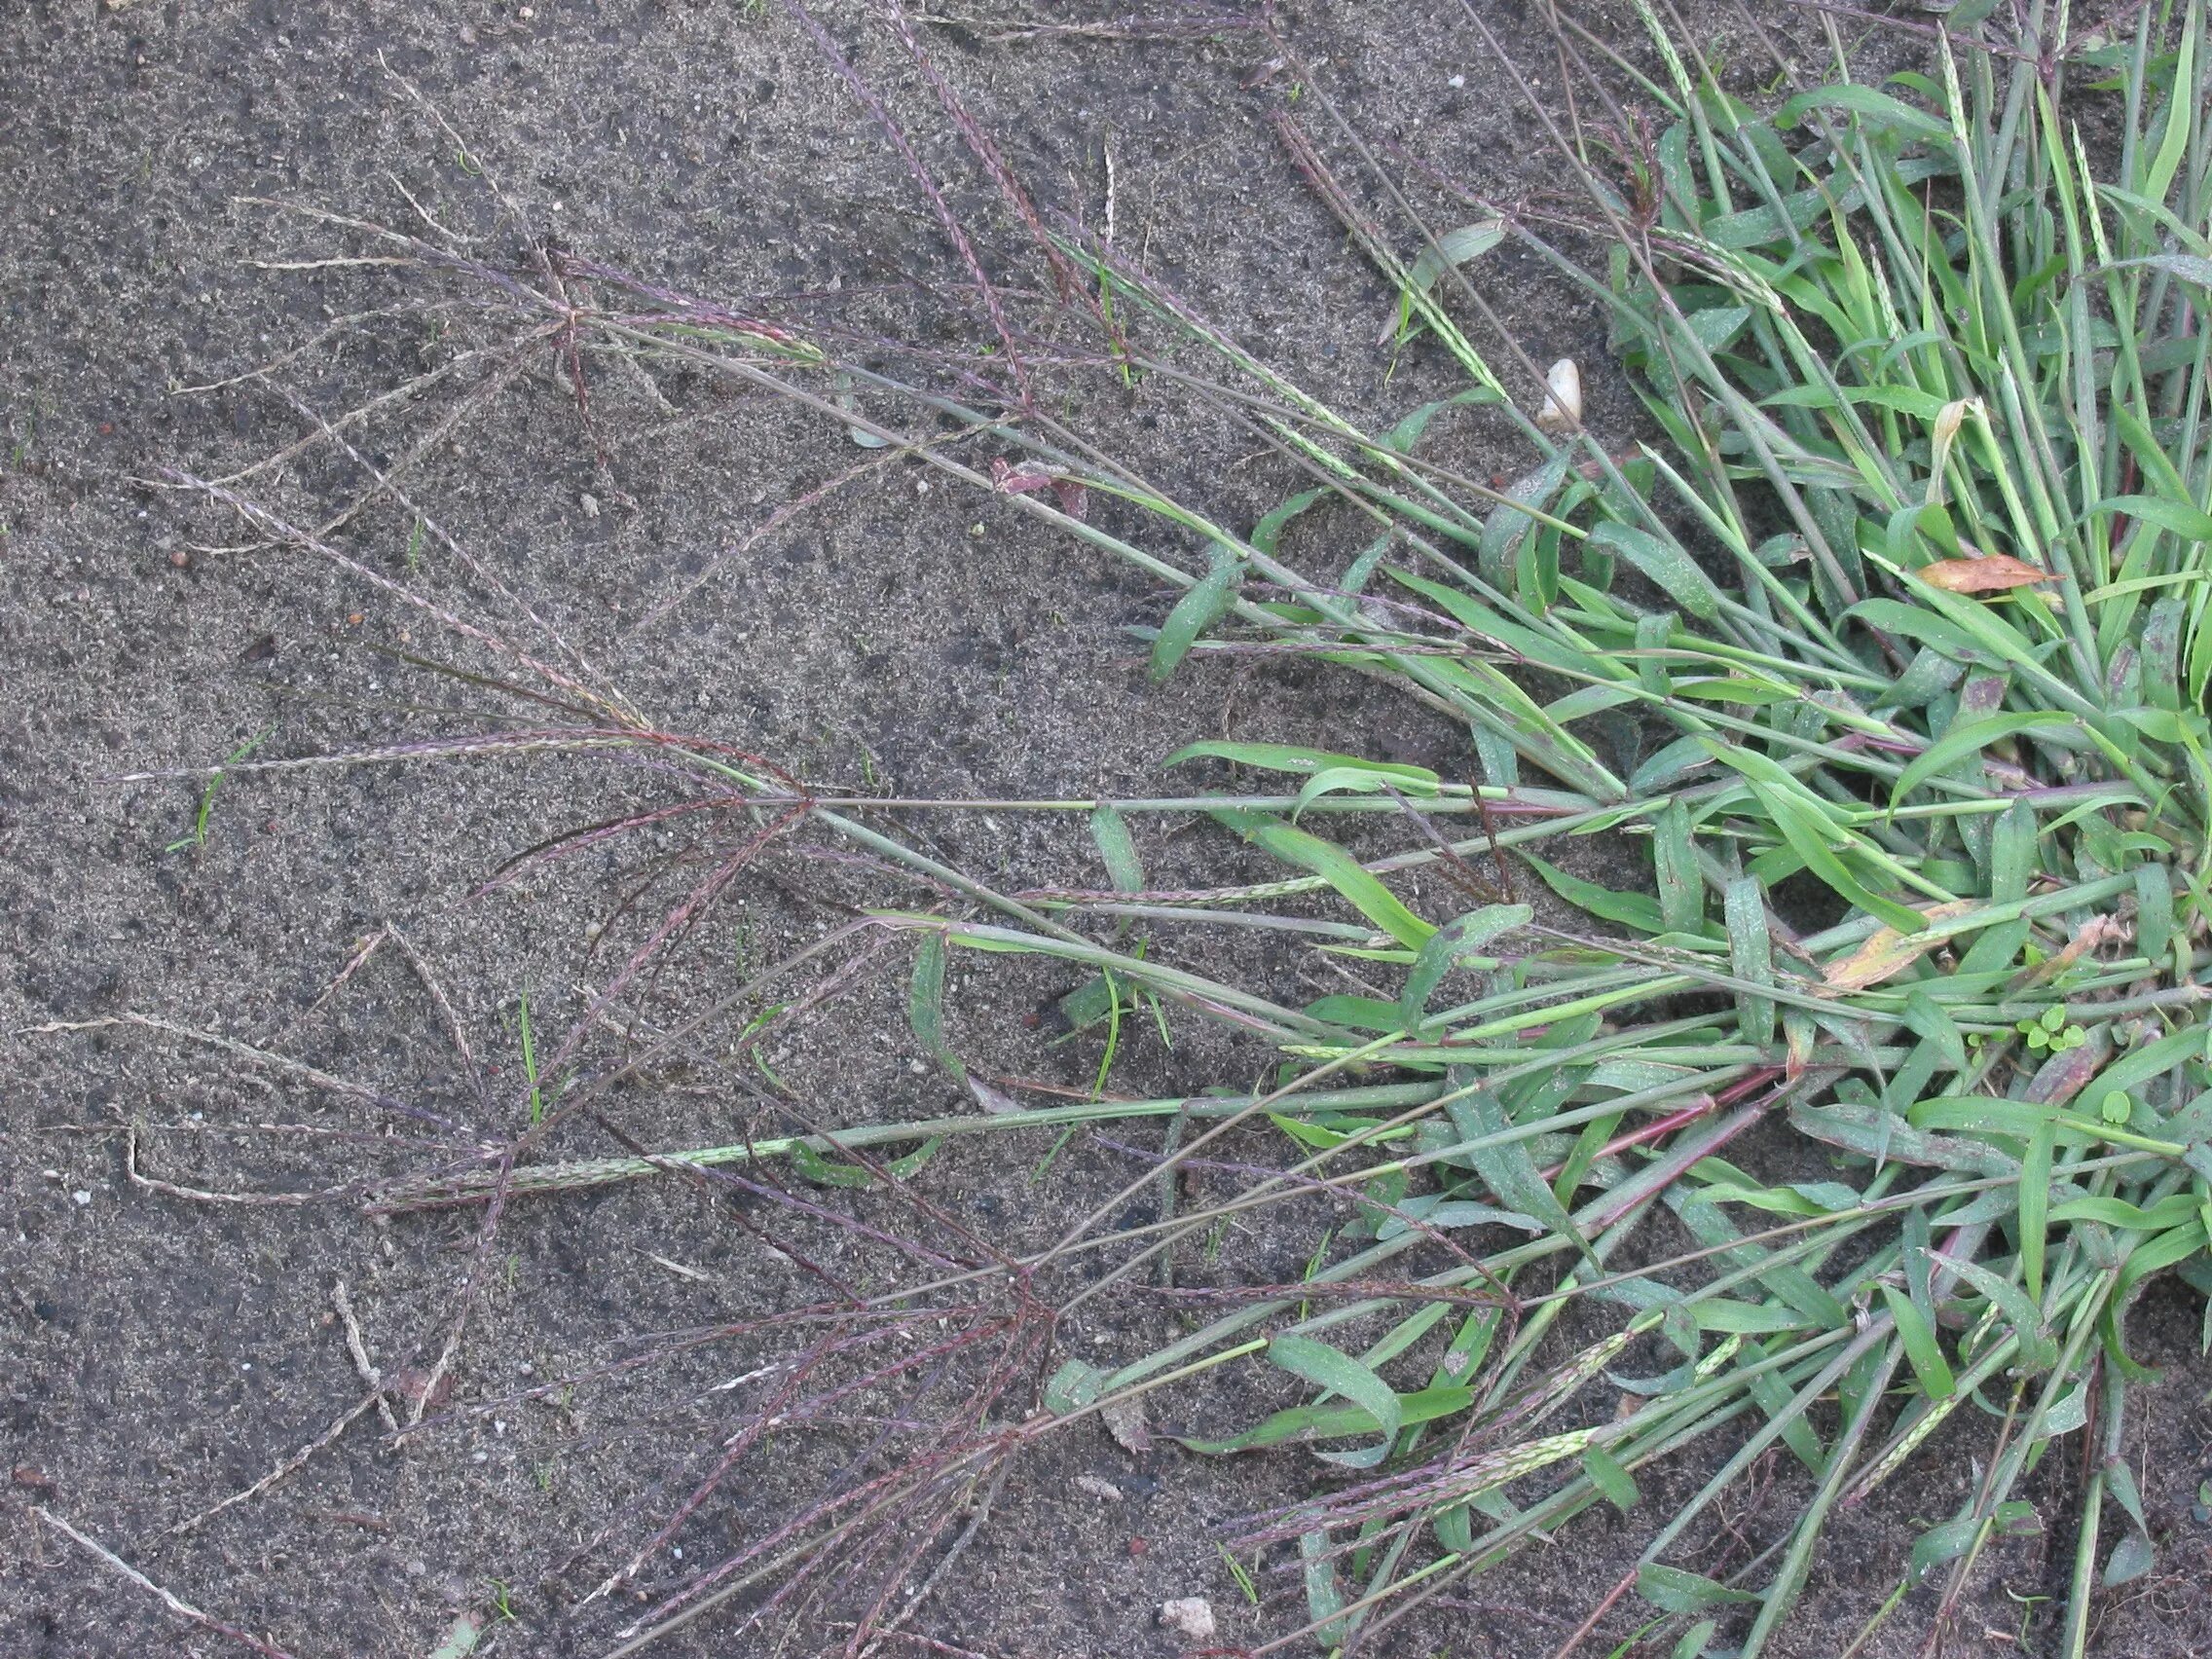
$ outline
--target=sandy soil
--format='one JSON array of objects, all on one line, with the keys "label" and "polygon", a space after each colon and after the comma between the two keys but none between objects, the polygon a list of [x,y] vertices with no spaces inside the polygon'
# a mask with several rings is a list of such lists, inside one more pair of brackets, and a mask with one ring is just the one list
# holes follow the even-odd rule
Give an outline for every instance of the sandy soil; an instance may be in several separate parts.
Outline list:
[{"label": "sandy soil", "polygon": [[[615,1562],[564,1563],[611,1520],[633,1545],[669,1504],[651,1484],[719,1430],[713,1385],[757,1356],[743,1343],[551,1397],[496,1403],[676,1330],[755,1316],[813,1292],[790,1261],[765,1258],[730,1194],[663,1180],[512,1205],[486,1259],[470,1213],[366,1220],[349,1197],[295,1206],[205,1204],[131,1183],[122,1124],[143,1122],[145,1168],[183,1187],[305,1194],[407,1167],[411,1127],[178,1036],[132,1026],[49,1036],[25,1028],[133,1013],[285,1051],[380,1091],[468,1117],[473,1088],[425,984],[389,941],[336,996],[316,1001],[366,937],[396,928],[449,997],[501,1113],[517,1108],[522,994],[540,1034],[561,1029],[614,969],[594,943],[645,856],[572,861],[487,900],[466,897],[511,854],[653,798],[652,773],[554,756],[234,777],[196,831],[197,787],[111,783],[114,774],[375,745],[436,726],[420,705],[482,699],[389,654],[457,656],[433,623],[353,574],[282,546],[240,550],[236,518],[151,484],[163,467],[224,474],[299,438],[301,416],[260,386],[189,393],[303,342],[332,313],[424,297],[379,270],[265,271],[350,247],[346,234],[241,201],[267,197],[397,224],[420,208],[512,258],[484,170],[559,244],[697,294],[748,299],[960,277],[913,184],[805,38],[774,6],[650,0],[212,6],[30,2],[0,20],[0,1650],[49,1656],[244,1651],[166,1612],[31,1514],[43,1505],[205,1612],[297,1655],[426,1655],[467,1615],[498,1654],[604,1653],[629,1606],[576,1602]],[[841,491],[732,560],[666,621],[638,619],[771,515],[861,459],[841,434],[780,406],[672,379],[663,411],[611,372],[590,434],[550,353],[537,353],[412,474],[412,498],[657,720],[763,754],[816,784],[919,795],[1087,795],[1161,789],[1160,757],[1195,737],[1310,738],[1384,756],[1464,766],[1464,739],[1382,691],[1295,669],[1202,665],[1154,688],[1124,629],[1164,609],[1153,583],[897,466]],[[1119,238],[1221,321],[1358,418],[1382,418],[1445,385],[1439,365],[1375,349],[1387,298],[1285,162],[1265,119],[1286,91],[1250,40],[997,42],[939,28],[928,41],[1042,196],[1100,223],[1111,192]],[[1297,1623],[1295,1580],[1275,1574],[1250,1608],[1214,1544],[1220,1522],[1305,1490],[1313,1466],[1290,1454],[1213,1463],[1085,1430],[1023,1464],[913,1628],[989,1655],[1175,1653],[1154,1604],[1207,1595],[1232,1644]],[[1540,184],[1538,130],[1448,5],[1302,6],[1290,26],[1347,113],[1491,192]],[[2161,1290],[2137,1314],[2139,1347],[2174,1368],[2130,1440],[2162,1560],[2100,1618],[2099,1652],[2212,1652],[2199,1576],[2212,1533],[2190,1517],[2208,1444],[2193,1306]],[[897,972],[870,979],[762,1056],[823,1121],[844,1124],[961,1109],[959,1090],[916,1051]],[[1547,1654],[1641,1546],[1635,1516],[1599,1519],[1382,1643],[1391,1656]],[[918,1183],[936,1205],[1008,1249],[1045,1236],[1142,1167],[1109,1145],[1038,1134],[950,1145]],[[1989,1434],[1963,1424],[1877,1515],[1845,1517],[1787,1651],[1833,1655],[1895,1584],[1918,1520],[1950,1515]],[[822,933],[864,875],[797,856],[743,883],[636,1015],[670,1018]],[[364,1418],[270,1492],[178,1536],[171,1529],[283,1463],[363,1397],[332,1297],[343,1280],[374,1364],[435,1352],[473,1263],[484,1275],[447,1422],[398,1450]],[[1290,481],[1232,430],[1142,399],[1086,410],[1173,482],[1249,523]],[[1047,1047],[1035,1012],[1074,978],[1020,967],[954,975],[951,1035],[971,1063],[1083,1088],[1097,1045]],[[1080,823],[970,812],[913,830],[948,862],[1011,888],[1101,876]],[[620,1092],[608,1113],[646,1146],[723,1142],[785,1123],[706,1060]],[[909,123],[996,262],[1015,246],[918,81],[861,7],[823,7],[827,23]],[[2063,1533],[1993,1552],[1950,1652],[2035,1651],[2072,1552]],[[326,416],[449,360],[428,313],[368,324],[284,380]],[[333,536],[364,564],[514,627],[519,619],[386,501]],[[1489,276],[1532,357],[1599,356],[1590,310],[1506,260]],[[1253,1075],[1254,1050],[1196,1029],[1169,1051],[1134,1032],[1116,1079],[1166,1093]],[[694,1553],[826,1476],[819,1455],[796,1447],[697,1518]],[[304,517],[343,498],[346,470],[313,458],[254,485]],[[1298,1223],[1242,1236],[1244,1272],[1295,1276],[1313,1235]],[[1058,1334],[1082,1351],[1132,1351],[1149,1327],[1101,1310]],[[1144,848],[1160,876],[1219,866],[1222,850],[1182,832]],[[1731,1523],[1763,1545],[1798,1499],[1786,1474]],[[429,397],[370,429],[385,463],[451,404]],[[1933,1607],[1916,1595],[1868,1652],[1919,1652]],[[1295,996],[1309,971],[1250,944],[1236,971]],[[705,1621],[658,1652],[768,1652]],[[1726,7],[1685,6],[1699,38],[1751,52]],[[466,141],[467,157],[407,99],[384,65],[410,77]],[[1486,5],[1526,61],[1543,62],[1519,5]],[[1511,458],[1471,428],[1453,460],[1484,475]],[[2055,1510],[2082,1471],[2053,1456],[2037,1489]],[[1597,381],[1593,410],[1625,429],[1626,399]],[[580,1126],[553,1150],[605,1152],[607,1133]],[[1583,12],[1626,39],[1628,6]],[[664,1557],[640,1594],[680,1579]]]}]

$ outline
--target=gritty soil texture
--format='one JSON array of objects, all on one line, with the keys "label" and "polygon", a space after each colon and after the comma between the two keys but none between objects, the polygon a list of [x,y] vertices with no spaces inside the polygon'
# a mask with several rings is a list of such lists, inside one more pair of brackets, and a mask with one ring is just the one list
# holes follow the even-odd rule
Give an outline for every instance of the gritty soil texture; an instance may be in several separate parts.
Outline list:
[{"label": "gritty soil texture", "polygon": [[[344,1280],[376,1365],[435,1352],[476,1252],[476,1211],[367,1220],[349,1199],[288,1207],[198,1203],[130,1181],[121,1124],[141,1121],[147,1170],[184,1188],[304,1193],[412,1167],[411,1124],[142,1026],[38,1035],[27,1027],[132,1013],[259,1043],[394,1098],[469,1118],[479,1107],[432,996],[393,944],[319,1003],[363,938],[395,926],[442,987],[485,1070],[491,1120],[523,1112],[520,993],[544,1046],[615,969],[593,943],[648,864],[634,848],[568,862],[489,899],[469,891],[523,848],[654,799],[650,770],[551,756],[234,776],[194,836],[199,789],[111,775],[363,746],[436,727],[411,706],[474,696],[388,654],[467,658],[429,617],[325,561],[242,540],[237,519],[147,483],[162,467],[227,473],[300,438],[302,418],[262,385],[185,394],[307,341],[332,314],[433,297],[375,268],[265,271],[364,245],[247,197],[416,225],[405,192],[496,262],[520,257],[485,172],[559,245],[733,307],[800,293],[964,279],[913,182],[802,32],[773,5],[650,0],[285,5],[19,0],[0,22],[0,1654],[57,1656],[246,1651],[171,1614],[35,1517],[42,1505],[205,1612],[296,1655],[426,1656],[468,1614],[495,1654],[604,1653],[632,1604],[577,1602],[673,1505],[652,1484],[726,1431],[716,1384],[775,1355],[740,1343],[541,1399],[519,1392],[635,1351],[639,1338],[768,1312],[819,1292],[789,1257],[768,1254],[728,1192],[665,1179],[511,1204],[486,1267],[448,1417],[401,1449],[365,1418],[266,1493],[179,1535],[169,1530],[284,1462],[363,1397],[332,1301]],[[1307,741],[1465,772],[1465,737],[1373,684],[1303,669],[1202,660],[1154,688],[1124,629],[1163,613],[1157,585],[1006,510],[892,465],[763,536],[665,621],[638,619],[779,508],[866,458],[818,419],[673,378],[665,411],[606,365],[590,433],[551,352],[537,352],[409,473],[411,498],[660,722],[766,756],[815,784],[931,796],[1158,793],[1161,756],[1200,736]],[[1205,43],[986,39],[932,27],[929,47],[1044,200],[1102,223],[1110,146],[1116,235],[1177,290],[1354,420],[1382,423],[1451,385],[1429,353],[1377,349],[1389,298],[1286,162],[1266,119],[1289,94],[1249,36]],[[1233,1645],[1298,1623],[1296,1574],[1272,1556],[1251,1608],[1214,1544],[1223,1522],[1310,1491],[1316,1466],[1301,1452],[1221,1461],[1123,1448],[1092,1422],[1026,1458],[912,1628],[986,1655],[1173,1654],[1157,1604],[1206,1595]],[[1503,197],[1543,183],[1540,129],[1450,5],[1298,7],[1286,24],[1355,124]],[[2170,1369],[2130,1436],[2160,1564],[2099,1612],[2099,1652],[2212,1653],[2206,1530],[2190,1518],[2209,1438],[2192,1298],[2158,1289],[2135,1316],[2138,1350]],[[1725,1449],[1648,1481],[1643,1511],[1597,1517],[1391,1631],[1379,1653],[1548,1654]],[[761,1056],[821,1121],[842,1125],[966,1109],[908,1033],[897,954]],[[1034,1247],[1145,1168],[1102,1137],[1037,1134],[951,1142],[913,1183],[932,1204],[1004,1249]],[[1873,1511],[1841,1517],[1783,1652],[1833,1655],[1898,1581],[1915,1527],[1956,1511],[1993,1431],[1960,1421]],[[748,874],[630,1015],[671,1022],[823,931],[875,878],[797,852]],[[1245,526],[1298,482],[1240,432],[1161,395],[1093,396],[1073,413],[1165,483]],[[1035,1013],[1071,976],[956,964],[949,1036],[977,1069],[1088,1087],[1097,1042],[1049,1047]],[[999,271],[1021,247],[871,8],[824,6],[825,22],[907,124]],[[948,864],[1009,888],[1103,879],[1080,822],[971,811],[904,825]],[[611,1096],[608,1116],[645,1146],[714,1144],[788,1126],[709,1057]],[[2036,1651],[2072,1552],[2066,1527],[1992,1549],[1945,1652]],[[1630,430],[1594,312],[1510,254],[1484,276],[1531,359],[1582,358],[1600,428]],[[443,361],[435,313],[368,324],[284,380],[328,416]],[[335,535],[363,565],[511,629],[523,623],[385,501]],[[680,1535],[694,1563],[830,1476],[855,1440],[756,1460]],[[1172,1051],[1132,1030],[1115,1083],[1169,1094],[1263,1074],[1254,1046],[1188,1023]],[[1774,1464],[1684,1564],[1722,1568],[1777,1538],[1808,1488]],[[1159,1310],[1102,1300],[1059,1328],[1060,1352],[1125,1356],[1173,1334]],[[1144,833],[1154,881],[1220,881],[1261,866],[1198,827]],[[1336,987],[1264,936],[1193,960],[1293,1002]],[[1245,1278],[1295,1277],[1328,1215],[1296,1210],[1229,1241]],[[1228,1427],[1285,1396],[1250,1376],[1161,1404],[1172,1426]],[[844,1633],[805,1629],[778,1647],[710,1617],[655,1649],[670,1654],[834,1651]],[[320,453],[252,486],[306,518],[359,482]],[[784,1242],[863,1276],[883,1263],[828,1225],[772,1216]],[[454,403],[441,392],[358,439],[387,463]],[[1734,62],[1755,55],[1731,9],[1685,3],[1686,28]],[[1498,432],[1467,422],[1438,441],[1473,476],[1513,463]],[[1935,1604],[1920,1591],[1866,1651],[1918,1653]],[[1553,62],[1521,6],[1481,2],[1525,64]],[[2030,1493],[2057,1517],[2083,1474],[2072,1448],[2051,1456]],[[825,1192],[818,1201],[875,1225],[914,1225],[891,1198]],[[380,54],[463,135],[465,158],[380,67]],[[1634,40],[1629,6],[1583,8],[1598,32]],[[564,1572],[569,1555],[614,1519],[618,1543]],[[548,1153],[604,1154],[608,1135],[578,1126]],[[1635,881],[1621,856],[1588,845],[1568,854]],[[685,1570],[664,1554],[638,1582],[657,1593]]]}]

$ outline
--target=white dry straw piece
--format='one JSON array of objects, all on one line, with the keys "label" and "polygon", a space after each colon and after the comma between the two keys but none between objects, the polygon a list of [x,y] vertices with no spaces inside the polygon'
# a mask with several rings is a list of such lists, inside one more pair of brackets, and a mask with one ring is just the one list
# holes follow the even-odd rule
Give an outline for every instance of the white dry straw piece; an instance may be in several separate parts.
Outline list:
[{"label": "white dry straw piece", "polygon": [[1579,430],[1583,407],[1580,376],[1576,362],[1570,358],[1563,358],[1553,364],[1547,374],[1547,396],[1535,419],[1538,427],[1549,433],[1562,434]]},{"label": "white dry straw piece", "polygon": [[146,1576],[62,1518],[36,1504],[30,1507],[35,1517],[70,1539],[104,1566],[159,1600],[170,1613],[202,1628],[231,1638],[250,1647],[268,1659],[293,1659],[285,1650],[213,1616],[184,1601]]}]

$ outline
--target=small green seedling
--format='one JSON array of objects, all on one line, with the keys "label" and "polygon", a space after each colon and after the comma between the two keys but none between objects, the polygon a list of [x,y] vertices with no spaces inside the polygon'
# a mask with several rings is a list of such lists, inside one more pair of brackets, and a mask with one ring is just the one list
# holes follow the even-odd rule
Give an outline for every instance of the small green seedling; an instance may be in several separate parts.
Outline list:
[{"label": "small green seedling", "polygon": [[2065,1008],[2053,1005],[2039,1018],[2024,1018],[2017,1022],[2016,1028],[2024,1038],[2031,1052],[2062,1053],[2082,1046],[2087,1039],[2086,1031],[2080,1024],[2067,1024]]},{"label": "small green seedling", "polygon": [[765,1008],[750,1019],[740,1034],[737,1047],[741,1050],[750,1050],[755,1068],[776,1088],[788,1091],[788,1087],[770,1065],[761,1051],[757,1040],[788,1009],[789,1005],[780,1003]]},{"label": "small green seedling", "polygon": [[1252,1607],[1259,1607],[1260,1600],[1255,1581],[1249,1571],[1224,1544],[1217,1543],[1217,1550],[1241,1593]]},{"label": "small green seedling", "polygon": [[530,1122],[535,1126],[543,1121],[544,1109],[536,1067],[527,987],[521,993],[519,1008],[519,1033],[526,1077],[530,1087]]},{"label": "small green seedling", "polygon": [[1029,1176],[1029,1183],[1032,1187],[1043,1180],[1050,1172],[1061,1152],[1077,1131],[1077,1125],[1070,1124],[1055,1139]]},{"label": "small green seedling", "polygon": [[163,850],[167,855],[189,848],[198,849],[205,844],[214,798],[227,774],[226,768],[245,760],[276,728],[271,724],[230,754],[204,784],[200,799],[193,829],[187,835],[167,844]]}]

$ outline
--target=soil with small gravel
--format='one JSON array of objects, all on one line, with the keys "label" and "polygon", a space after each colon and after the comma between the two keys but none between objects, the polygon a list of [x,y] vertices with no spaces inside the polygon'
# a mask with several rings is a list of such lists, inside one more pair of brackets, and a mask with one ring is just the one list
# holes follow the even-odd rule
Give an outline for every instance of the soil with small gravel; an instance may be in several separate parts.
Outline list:
[{"label": "soil with small gravel", "polygon": [[[1158,623],[1169,600],[1154,580],[898,461],[772,518],[870,459],[836,428],[776,400],[594,357],[588,425],[561,353],[535,350],[446,430],[461,372],[357,428],[365,461],[405,467],[405,491],[329,532],[355,569],[257,537],[168,479],[250,468],[325,419],[451,362],[483,310],[436,311],[467,288],[334,259],[377,244],[270,202],[445,235],[494,266],[525,260],[503,195],[541,244],[756,313],[958,295],[966,270],[883,133],[781,7],[730,0],[328,3],[17,0],[0,28],[0,1653],[44,1657],[247,1651],[97,1562],[63,1521],[196,1609],[299,1658],[446,1653],[593,1654],[689,1568],[665,1551],[612,1600],[585,1597],[667,1515],[727,1419],[725,1383],[775,1355],[746,1338],[681,1354],[671,1334],[744,1323],[818,1296],[823,1274],[882,1268],[849,1229],[678,1177],[511,1201],[487,1251],[475,1209],[364,1217],[355,1185],[423,1163],[445,1129],[388,1106],[512,1127],[535,1062],[607,982],[682,842],[666,826],[471,897],[514,854],[653,801],[654,769],[552,754],[235,774],[218,788],[116,777],[416,739],[485,696],[408,658],[494,665],[372,577],[407,582],[539,646],[555,634],[651,720],[762,756],[818,788],[922,797],[1082,798],[1170,791],[1161,758],[1194,738],[1299,739],[1464,773],[1466,737],[1368,681],[1268,659],[1204,656],[1154,686],[1129,627]],[[1425,350],[1378,347],[1391,299],[1289,163],[1269,120],[1307,90],[1248,32],[1202,39],[1029,38],[933,23],[923,40],[1041,200],[1099,227],[1210,316],[1355,420],[1385,423],[1452,383]],[[1206,1597],[1225,1646],[1254,1645],[1305,1617],[1294,1561],[1263,1560],[1254,1604],[1217,1543],[1228,1522],[1311,1491],[1317,1465],[1297,1450],[1211,1460],[1085,1424],[1024,1456],[907,1630],[882,1652],[1166,1656],[1189,1645],[1154,1609]],[[903,955],[752,1055],[654,1070],[554,1135],[551,1155],[725,1143],[794,1126],[778,1098],[837,1126],[970,1109],[908,1030]],[[1541,126],[1451,4],[1293,6],[1282,26],[1350,122],[1492,197],[1550,189]],[[2159,1554],[2156,1570],[2099,1600],[2096,1652],[2212,1654],[2212,1530],[2193,1509],[2212,1440],[2194,1298],[2158,1287],[2134,1316],[2137,1350],[2168,1369],[2125,1439]],[[1379,1654],[1551,1654],[1725,1445],[1390,1630]],[[1055,1140],[1046,1131],[950,1141],[912,1181],[944,1228],[1012,1253],[1131,1188],[1158,1127]],[[887,891],[824,839],[750,868],[621,1015],[649,1037]],[[1899,1582],[1916,1530],[1954,1514],[1995,1443],[1994,1423],[1966,1412],[1877,1504],[1839,1517],[1781,1653],[1836,1655]],[[1143,388],[1068,407],[1156,479],[1246,527],[1300,479],[1222,417]],[[2068,1444],[2032,1483],[2050,1532],[1993,1544],[1951,1623],[1946,1654],[2043,1651],[2073,1553],[2068,1502],[2085,1474]],[[976,1070],[1088,1088],[1096,1037],[1052,1043],[1050,1005],[1079,975],[958,960],[947,994],[950,1042]],[[876,7],[823,5],[823,24],[898,114],[995,271],[1033,267]],[[1105,880],[1081,818],[991,809],[902,819],[898,832],[1003,890]],[[1500,253],[1484,283],[1530,359],[1581,358],[1595,426],[1627,434],[1634,404],[1604,373],[1603,319],[1523,255]],[[838,1474],[858,1432],[752,1461],[673,1540],[695,1563]],[[1230,1031],[1129,1023],[1114,1085],[1163,1096],[1262,1076],[1270,1056]],[[468,1282],[471,1320],[428,1429],[397,1446],[363,1403],[338,1283],[372,1367],[430,1367]],[[1738,1565],[1777,1539],[1810,1491],[1799,1470],[1764,1464],[1684,1565]],[[1263,871],[1202,825],[1146,823],[1140,848],[1156,885]],[[1176,1327],[1101,1298],[1056,1329],[1054,1356],[1141,1353]],[[307,519],[360,480],[314,445],[240,486]],[[670,1654],[838,1651],[847,1633],[804,1626],[779,1645],[719,1608],[653,1649]],[[1247,1279],[1296,1279],[1327,1216],[1242,1226],[1222,1245]],[[1204,962],[1294,1003],[1338,986],[1260,935]],[[1542,89],[1557,79],[1536,8],[1475,0]],[[1683,0],[1687,32],[1731,64],[1761,51],[1733,7]],[[1479,478],[1513,464],[1505,433],[1471,420],[1438,431],[1452,464]],[[1936,1603],[1916,1590],[1863,1652],[1924,1652]],[[1269,1403],[1235,1380],[1161,1407],[1229,1424]],[[821,1188],[814,1202],[870,1227],[919,1227],[892,1198]],[[264,379],[223,383],[365,310],[383,313]],[[182,1032],[275,1048],[349,1093]],[[1634,43],[1633,7],[1581,7],[1593,31]],[[186,1524],[314,1447],[265,1493]],[[1619,1651],[1633,1601],[1579,1650]],[[215,1203],[187,1192],[311,1196],[301,1203]],[[656,1363],[546,1390],[642,1352]],[[1158,1216],[1146,1182],[1114,1221]]]}]

